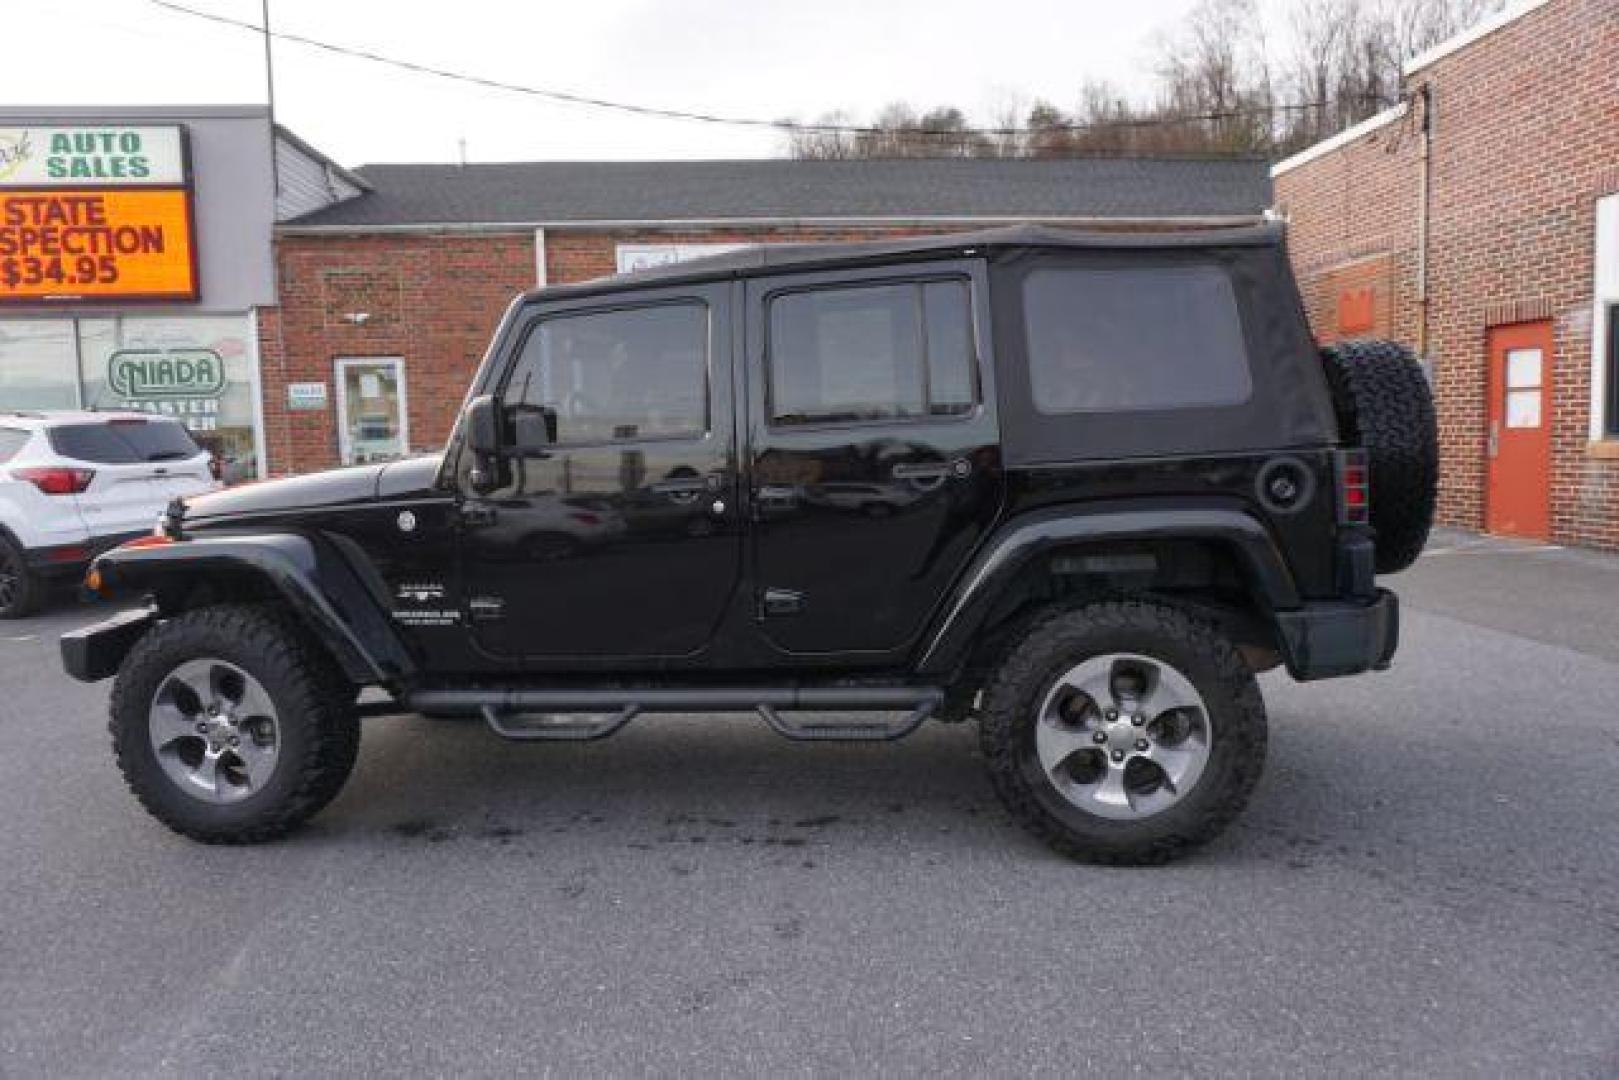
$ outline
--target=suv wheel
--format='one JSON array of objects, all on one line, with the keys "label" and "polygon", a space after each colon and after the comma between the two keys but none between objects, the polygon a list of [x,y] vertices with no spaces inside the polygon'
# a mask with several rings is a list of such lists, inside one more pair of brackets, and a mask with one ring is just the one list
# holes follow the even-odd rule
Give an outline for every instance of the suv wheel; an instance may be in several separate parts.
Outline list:
[{"label": "suv wheel", "polygon": [[0,535],[0,618],[18,618],[31,613],[37,604],[43,583],[28,569],[23,551],[8,537]]},{"label": "suv wheel", "polygon": [[1027,630],[986,692],[979,736],[994,787],[1009,811],[1030,831],[1060,853],[1084,861],[1118,864],[1160,863],[1215,836],[1241,811],[1261,774],[1266,746],[1266,713],[1254,676],[1234,646],[1212,626],[1164,603],[1132,600],[1094,603],[1049,614]]},{"label": "suv wheel", "polygon": [[197,609],[163,623],[142,638],[126,659],[113,687],[110,728],[116,758],[129,786],[146,809],[173,830],[203,842],[244,843],[278,838],[299,826],[336,796],[352,769],[358,750],[359,728],[351,690],[327,657],[305,638],[302,629],[273,608],[248,605],[224,605]]}]

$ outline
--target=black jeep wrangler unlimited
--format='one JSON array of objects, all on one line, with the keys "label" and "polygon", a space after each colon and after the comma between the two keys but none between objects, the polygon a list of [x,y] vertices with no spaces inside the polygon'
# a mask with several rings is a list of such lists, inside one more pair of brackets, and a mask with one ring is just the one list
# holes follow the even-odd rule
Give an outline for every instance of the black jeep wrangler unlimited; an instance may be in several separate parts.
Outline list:
[{"label": "black jeep wrangler unlimited", "polygon": [[362,712],[476,716],[509,739],[595,739],[651,712],[753,711],[780,734],[799,739],[897,739],[928,719],[977,721],[992,782],[1012,814],[1063,854],[1104,862],[1158,862],[1213,836],[1241,810],[1263,768],[1267,721],[1254,673],[1280,664],[1301,681],[1386,667],[1396,646],[1397,602],[1373,577],[1408,566],[1423,546],[1433,509],[1436,461],[1433,408],[1421,369],[1397,346],[1367,342],[1320,351],[1311,340],[1278,229],[1100,236],[1023,227],[877,244],[770,247],[521,297],[504,317],[443,455],[240,487],[173,506],[155,534],[100,557],[89,580],[102,593],[146,596],[146,606],[63,638],[65,667],[83,681],[114,676],[110,725],[117,760],[138,799],[166,825],[201,841],[248,842],[284,835],[335,797],[355,762]]}]

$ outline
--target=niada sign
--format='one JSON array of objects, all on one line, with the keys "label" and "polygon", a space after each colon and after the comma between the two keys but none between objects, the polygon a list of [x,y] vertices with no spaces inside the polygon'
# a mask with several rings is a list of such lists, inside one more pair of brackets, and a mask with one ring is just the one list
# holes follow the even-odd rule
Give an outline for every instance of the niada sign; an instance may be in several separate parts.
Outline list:
[{"label": "niada sign", "polygon": [[18,187],[158,185],[183,185],[186,181],[183,131],[178,125],[144,126],[38,126],[0,127],[0,185]]},{"label": "niada sign", "polygon": [[129,401],[191,399],[217,399],[225,387],[225,373],[222,358],[212,350],[199,348],[137,349],[115,351],[110,357],[108,364],[108,385],[116,395]]}]

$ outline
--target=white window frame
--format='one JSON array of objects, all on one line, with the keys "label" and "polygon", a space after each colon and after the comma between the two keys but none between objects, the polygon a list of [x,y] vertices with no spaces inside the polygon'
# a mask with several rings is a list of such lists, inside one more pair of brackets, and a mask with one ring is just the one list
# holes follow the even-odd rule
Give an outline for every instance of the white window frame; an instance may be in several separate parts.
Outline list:
[{"label": "white window frame", "polygon": [[1612,325],[1610,312],[1614,305],[1619,305],[1619,193],[1596,199],[1594,250],[1595,254],[1593,307],[1591,325],[1592,361],[1590,384],[1591,394],[1589,438],[1592,443],[1612,440],[1606,433],[1609,419],[1605,414],[1608,397],[1608,362],[1610,336],[1619,333],[1619,326]]},{"label": "white window frame", "polygon": [[350,464],[351,443],[347,420],[347,407],[346,372],[348,368],[360,366],[392,366],[395,372],[398,389],[399,429],[402,457],[410,455],[409,417],[405,360],[400,356],[355,356],[337,358],[334,362],[335,397],[339,458],[340,464]]}]

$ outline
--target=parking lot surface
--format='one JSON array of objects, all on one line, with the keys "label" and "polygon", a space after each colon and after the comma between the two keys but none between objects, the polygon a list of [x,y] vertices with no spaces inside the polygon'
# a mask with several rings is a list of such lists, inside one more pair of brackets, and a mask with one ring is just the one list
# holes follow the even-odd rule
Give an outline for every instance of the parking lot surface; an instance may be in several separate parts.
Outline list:
[{"label": "parking lot surface", "polygon": [[136,808],[113,766],[105,732],[106,685],[80,686],[59,672],[55,635],[104,613],[69,603],[0,632],[0,1075],[436,1073],[679,1074],[1341,1073],[1614,1075],[1619,1065],[1619,559],[1447,534],[1396,585],[1405,599],[1404,643],[1391,672],[1312,686],[1264,676],[1273,732],[1268,772],[1249,811],[1227,835],[1190,859],[1162,869],[1110,869],[1067,864],[1026,837],[1001,812],[982,773],[972,728],[932,726],[902,744],[874,746],[793,745],[738,717],[651,718],[605,744],[510,745],[472,724],[395,717],[367,722],[359,766],[344,795],[295,839],[259,848],[205,848],[172,835]]}]

